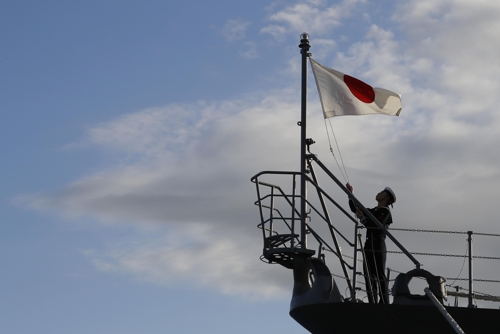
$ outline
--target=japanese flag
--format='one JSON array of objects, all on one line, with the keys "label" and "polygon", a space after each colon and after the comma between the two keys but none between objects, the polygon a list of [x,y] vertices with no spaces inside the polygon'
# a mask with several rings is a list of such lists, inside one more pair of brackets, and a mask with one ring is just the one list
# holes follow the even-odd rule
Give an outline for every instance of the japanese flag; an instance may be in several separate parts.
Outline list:
[{"label": "japanese flag", "polygon": [[332,69],[324,66],[312,59],[310,59],[318,90],[325,118],[336,116],[349,115],[384,114],[398,117],[402,109],[401,99],[400,95],[388,90],[378,88],[374,88],[360,80]]}]

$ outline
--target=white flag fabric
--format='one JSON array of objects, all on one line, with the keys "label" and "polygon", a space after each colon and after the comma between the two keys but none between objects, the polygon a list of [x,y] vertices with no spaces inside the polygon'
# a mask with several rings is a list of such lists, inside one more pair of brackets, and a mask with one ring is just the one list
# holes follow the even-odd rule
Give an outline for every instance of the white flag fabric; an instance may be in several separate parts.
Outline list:
[{"label": "white flag fabric", "polygon": [[389,90],[378,88],[374,88],[362,81],[340,72],[324,66],[310,58],[311,64],[315,78],[325,118],[336,116],[351,115],[384,114],[398,117],[402,109],[401,99],[400,95]]}]

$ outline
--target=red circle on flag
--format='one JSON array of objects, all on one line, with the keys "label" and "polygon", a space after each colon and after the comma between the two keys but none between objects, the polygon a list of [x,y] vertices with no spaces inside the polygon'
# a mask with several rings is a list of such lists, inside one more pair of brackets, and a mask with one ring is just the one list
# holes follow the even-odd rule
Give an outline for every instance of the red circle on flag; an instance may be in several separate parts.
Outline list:
[{"label": "red circle on flag", "polygon": [[360,80],[345,74],[344,77],[344,81],[347,86],[353,95],[361,101],[367,103],[372,103],[375,99],[375,93],[373,88],[369,85]]}]

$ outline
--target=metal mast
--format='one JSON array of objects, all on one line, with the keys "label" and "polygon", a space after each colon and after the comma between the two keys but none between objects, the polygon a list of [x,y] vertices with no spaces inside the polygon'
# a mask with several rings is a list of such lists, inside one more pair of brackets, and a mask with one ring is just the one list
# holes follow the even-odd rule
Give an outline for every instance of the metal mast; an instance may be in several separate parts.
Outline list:
[{"label": "metal mast", "polygon": [[307,59],[311,54],[308,52],[310,48],[308,33],[304,32],[300,37],[301,38],[299,48],[301,48],[302,60],[302,71],[301,94],[301,119],[299,124],[301,128],[301,170],[300,190],[301,200],[300,214],[301,216],[301,248],[306,248],[307,246],[306,232],[307,218],[307,187],[305,175],[307,170],[306,151],[306,143],[307,103]]}]

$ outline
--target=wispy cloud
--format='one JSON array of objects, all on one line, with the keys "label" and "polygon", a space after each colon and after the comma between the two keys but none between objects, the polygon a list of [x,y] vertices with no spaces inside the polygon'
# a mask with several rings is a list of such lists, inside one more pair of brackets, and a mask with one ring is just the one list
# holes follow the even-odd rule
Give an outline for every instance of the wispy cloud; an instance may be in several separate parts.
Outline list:
[{"label": "wispy cloud", "polygon": [[254,42],[246,42],[245,44],[246,50],[241,52],[242,56],[248,59],[253,59],[258,58],[260,57],[259,53],[257,49],[257,44]]},{"label": "wispy cloud", "polygon": [[256,240],[251,235],[237,234],[230,237],[226,235],[223,230],[214,229],[205,224],[193,224],[176,228],[170,228],[168,233],[158,235],[158,231],[153,235],[143,238],[139,243],[136,238],[131,242],[123,242],[110,246],[106,252],[85,251],[86,255],[100,270],[127,274],[131,273],[138,279],[161,284],[174,285],[183,285],[187,284],[203,288],[216,289],[224,294],[244,296],[253,299],[265,299],[288,298],[290,285],[284,284],[278,279],[269,279],[270,273],[285,280],[286,273],[280,273],[280,268],[273,266],[264,269],[259,259],[259,249],[252,250]]},{"label": "wispy cloud", "polygon": [[330,39],[315,38],[314,41],[314,56],[313,58],[317,59],[321,59],[326,57],[327,55],[331,55],[336,48],[337,44],[334,40]]},{"label": "wispy cloud", "polygon": [[341,19],[350,16],[352,10],[357,4],[365,1],[359,0],[345,0],[337,5],[327,6],[325,1],[304,1],[288,6],[284,9],[270,15],[268,20],[276,23],[267,26],[261,29],[261,33],[268,33],[274,36],[275,39],[279,40],[283,34],[291,32],[294,33],[308,32],[312,34],[324,34],[328,32],[333,28],[341,25]]},{"label": "wispy cloud", "polygon": [[247,28],[250,26],[251,22],[245,21],[241,19],[235,19],[231,20],[228,20],[222,29],[222,33],[229,42],[233,42],[244,39]]}]

